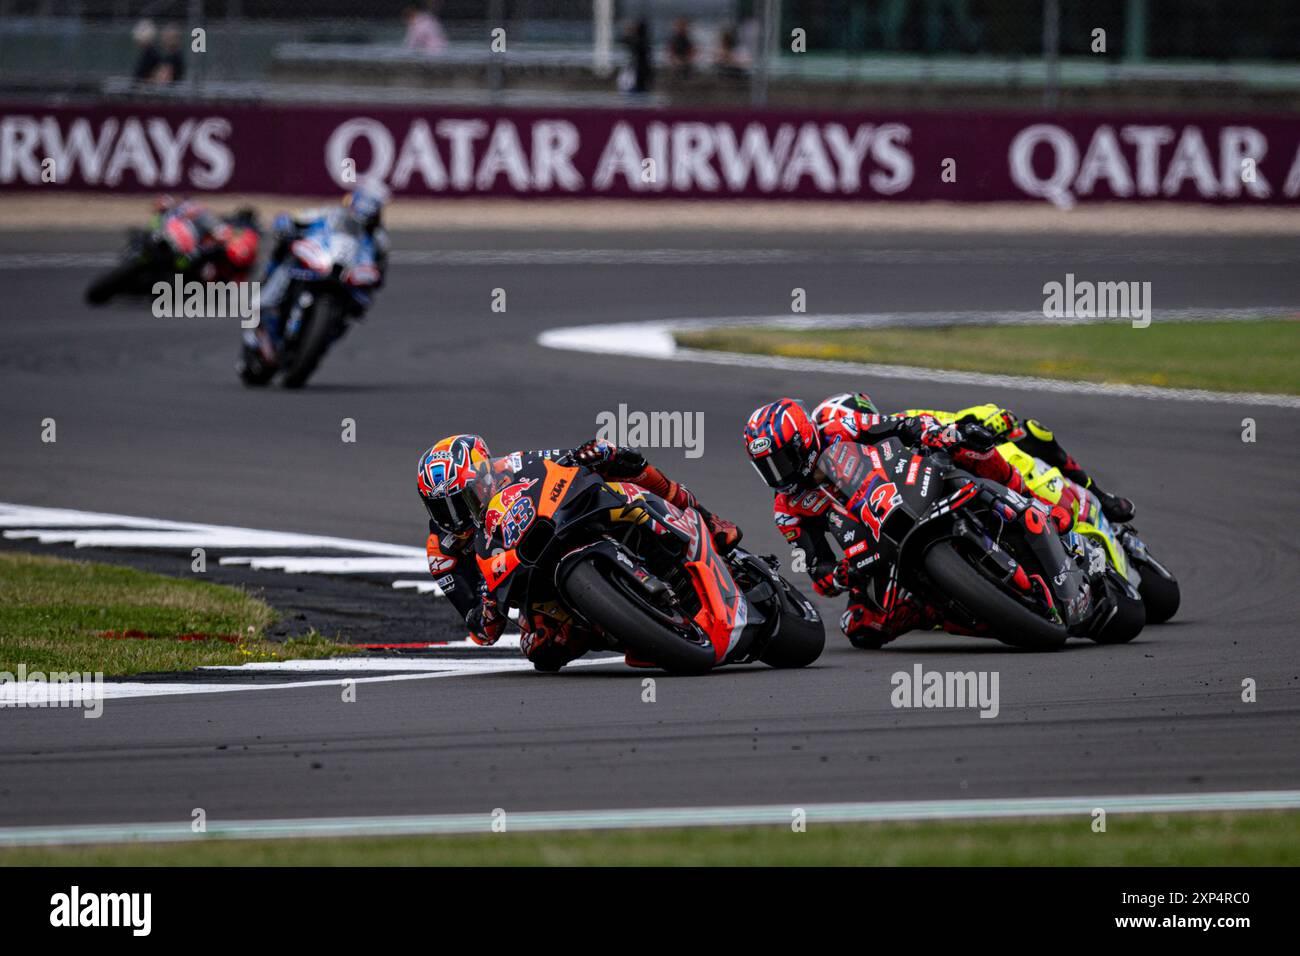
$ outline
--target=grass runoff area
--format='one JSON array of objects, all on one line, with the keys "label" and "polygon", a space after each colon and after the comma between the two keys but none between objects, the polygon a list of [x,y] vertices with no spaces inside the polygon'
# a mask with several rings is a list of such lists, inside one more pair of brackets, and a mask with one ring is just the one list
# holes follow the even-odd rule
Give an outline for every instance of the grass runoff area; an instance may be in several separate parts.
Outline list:
[{"label": "grass runoff area", "polygon": [[189,670],[197,666],[331,656],[351,649],[315,635],[282,643],[264,639],[265,628],[276,619],[270,606],[234,588],[198,581],[176,579],[123,567],[18,553],[0,553],[0,673],[77,672],[124,676],[144,672]]},{"label": "grass runoff area", "polygon": [[259,840],[240,841],[209,839],[196,842],[0,849],[0,866],[185,866],[263,865],[594,866],[812,865],[816,866],[909,865],[936,866],[1282,866],[1300,863],[1300,812],[1144,815],[1109,815],[1106,833],[1093,833],[1091,816],[960,821],[831,825],[811,823],[799,834],[785,827],[691,828],[402,837]]},{"label": "grass runoff area", "polygon": [[1118,384],[1289,394],[1300,394],[1300,320],[1151,323],[1137,330],[1128,323],[1058,325],[951,326],[935,328],[819,329],[733,328],[675,333],[679,345],[693,348],[813,359],[920,366],[943,369]]}]

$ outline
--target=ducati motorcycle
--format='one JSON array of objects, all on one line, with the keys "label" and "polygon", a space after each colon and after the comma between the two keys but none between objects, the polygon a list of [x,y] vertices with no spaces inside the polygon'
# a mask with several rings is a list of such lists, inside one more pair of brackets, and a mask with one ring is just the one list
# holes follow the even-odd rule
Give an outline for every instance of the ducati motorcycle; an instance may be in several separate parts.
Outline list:
[{"label": "ducati motorcycle", "polygon": [[679,508],[638,486],[605,480],[567,455],[556,459],[534,454],[519,454],[492,462],[496,490],[485,509],[477,559],[488,589],[502,609],[518,609],[522,621],[538,614],[562,621],[571,620],[595,634],[595,648],[622,652],[636,661],[681,674],[700,674],[724,665],[759,661],[776,668],[804,667],[818,659],[824,647],[824,624],[812,604],[778,573],[775,557],[759,557],[738,548],[723,556],[715,546],[705,520],[696,510]]},{"label": "ducati motorcycle", "polygon": [[1137,588],[1142,598],[1148,624],[1164,623],[1173,617],[1180,605],[1180,587],[1172,572],[1152,555],[1132,524],[1114,525],[1104,515],[1100,501],[1093,492],[1066,477],[1056,468],[1027,453],[1013,443],[1004,443],[996,448],[1022,475],[1028,488],[1041,498],[1056,504],[1067,486],[1072,488],[1080,503],[1073,531],[1093,541],[1102,547],[1111,566]]},{"label": "ducati motorcycle", "polygon": [[[926,604],[943,610],[946,620],[974,633],[991,637],[1011,646],[1034,649],[1059,649],[1070,637],[1085,637],[1101,643],[1120,643],[1138,635],[1146,617],[1139,590],[1108,562],[1105,549],[1083,534],[1058,534],[1046,505],[955,466],[948,452],[906,445],[895,437],[873,445],[839,441],[823,451],[817,462],[818,473],[833,493],[829,523],[849,562],[851,586],[875,591],[884,610],[892,611],[899,590],[905,588]],[[888,576],[878,573],[877,563],[887,562]],[[858,647],[881,646],[859,638]]]}]

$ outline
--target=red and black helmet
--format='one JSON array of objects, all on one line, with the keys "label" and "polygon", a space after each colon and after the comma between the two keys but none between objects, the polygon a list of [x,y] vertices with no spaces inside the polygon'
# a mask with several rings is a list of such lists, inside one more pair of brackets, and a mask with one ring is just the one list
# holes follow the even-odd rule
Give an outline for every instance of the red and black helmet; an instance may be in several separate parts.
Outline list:
[{"label": "red and black helmet", "polygon": [[779,491],[792,490],[805,484],[812,476],[821,447],[820,435],[801,402],[788,398],[783,398],[754,410],[747,423],[743,435],[747,453],[758,474],[768,486]]},{"label": "red and black helmet", "polygon": [[491,485],[490,453],[485,442],[479,435],[461,434],[447,437],[436,443],[424,452],[419,461],[417,480],[419,492],[430,518],[441,531],[462,534],[481,523]]},{"label": "red and black helmet", "polygon": [[864,392],[847,392],[829,396],[815,407],[812,414],[814,424],[820,427],[844,419],[852,419],[856,413],[870,415],[879,415],[875,402]]}]

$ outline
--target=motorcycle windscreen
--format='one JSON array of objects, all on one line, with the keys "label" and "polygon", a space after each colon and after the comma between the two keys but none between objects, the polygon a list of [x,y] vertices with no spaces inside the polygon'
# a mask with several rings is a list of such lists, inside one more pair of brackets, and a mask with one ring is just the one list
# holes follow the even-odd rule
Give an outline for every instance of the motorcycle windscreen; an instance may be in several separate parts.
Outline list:
[{"label": "motorcycle windscreen", "polygon": [[865,447],[853,442],[837,442],[822,452],[817,461],[817,471],[834,490],[837,498],[845,505],[857,496],[876,466]]}]

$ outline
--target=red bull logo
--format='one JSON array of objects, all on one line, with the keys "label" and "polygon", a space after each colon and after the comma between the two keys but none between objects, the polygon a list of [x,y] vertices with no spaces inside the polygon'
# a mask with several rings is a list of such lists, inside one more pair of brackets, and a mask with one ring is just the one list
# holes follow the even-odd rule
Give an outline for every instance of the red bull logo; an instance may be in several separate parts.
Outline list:
[{"label": "red bull logo", "polygon": [[499,493],[502,510],[508,510],[523,493],[537,484],[538,479],[524,479],[513,483]]},{"label": "red bull logo", "polygon": [[509,485],[496,495],[485,515],[484,522],[484,529],[489,536],[495,534],[503,519],[524,493],[538,483],[538,479],[523,479]]}]

